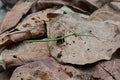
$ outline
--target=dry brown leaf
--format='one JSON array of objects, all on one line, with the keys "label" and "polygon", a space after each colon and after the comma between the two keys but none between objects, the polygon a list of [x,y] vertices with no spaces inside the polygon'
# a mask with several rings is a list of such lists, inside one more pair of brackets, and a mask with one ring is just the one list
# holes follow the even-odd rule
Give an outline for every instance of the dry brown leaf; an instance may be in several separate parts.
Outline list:
[{"label": "dry brown leaf", "polygon": [[92,4],[98,8],[99,8],[105,5],[106,4],[108,4],[112,1],[114,0],[87,0],[88,2]]},{"label": "dry brown leaf", "polygon": [[112,2],[110,3],[110,7],[113,8],[113,9],[118,11],[119,13],[120,11],[120,1],[115,1],[117,2]]},{"label": "dry brown leaf", "polygon": [[[48,44],[44,42],[43,43],[39,42],[35,42],[37,43],[24,43],[20,44],[17,46],[18,45],[12,46],[13,45],[9,46],[10,48],[11,49],[8,48],[6,49],[1,53],[2,59],[4,62],[6,66],[6,68],[9,68],[25,64],[31,62],[36,61],[42,58],[43,57],[48,57],[49,55],[49,53]],[[0,71],[4,69],[0,68]]]},{"label": "dry brown leaf", "polygon": [[100,63],[101,67],[102,67],[106,70],[105,71],[109,73],[110,75],[111,73],[111,75],[114,79],[115,80],[119,80],[120,78],[119,74],[120,74],[119,70],[120,71],[119,67],[120,69],[120,59],[116,59],[114,60],[110,60],[112,61],[105,62],[101,64]]},{"label": "dry brown leaf", "polygon": [[79,68],[82,75],[84,72],[84,74],[88,74],[91,75],[98,80],[114,80],[114,79],[109,73],[104,70],[104,68],[103,68],[98,64],[100,63],[96,64],[83,66]]},{"label": "dry brown leaf", "polygon": [[27,39],[31,39],[35,38],[46,37],[46,22],[50,20],[47,18],[47,14],[52,12],[55,10],[53,9],[48,9],[43,11],[42,11],[28,15],[22,22],[17,25],[19,26],[16,26],[16,27],[13,31],[2,34],[0,38],[0,47],[2,47],[8,45],[12,43],[14,43],[26,40]]},{"label": "dry brown leaf", "polygon": [[[106,5],[104,6],[93,13],[90,17],[91,20],[106,21],[109,20],[116,21],[114,22],[118,21],[119,23],[120,19],[120,15],[119,8],[113,9],[115,8],[112,8],[108,5]],[[116,3],[120,4],[120,2],[118,2]]]},{"label": "dry brown leaf", "polygon": [[10,33],[6,33],[4,36],[3,33],[1,38],[0,36],[0,48],[4,46],[6,46],[10,44],[22,41],[28,39],[42,37],[46,36],[46,33],[45,24],[46,23],[42,22],[37,23],[40,25],[33,26],[35,27],[31,29],[30,27],[28,31],[28,29],[26,30],[17,31]]},{"label": "dry brown leaf", "polygon": [[28,12],[31,7],[33,3],[34,2],[23,2],[25,3],[17,4],[10,10],[12,11],[7,12],[7,13],[2,21],[1,25],[0,26],[0,33],[2,33],[9,29],[13,28],[14,27],[15,27],[22,17],[24,15]]},{"label": "dry brown leaf", "polygon": [[105,22],[118,26],[118,28],[116,30],[117,33],[120,34],[120,13],[119,9],[120,11],[119,4],[120,6],[120,1],[118,0],[119,1],[115,0],[117,1],[114,0],[114,2],[112,2],[108,5],[106,5],[96,11],[90,16],[90,20],[104,21]]},{"label": "dry brown leaf", "polygon": [[62,67],[64,67],[63,65],[61,68],[61,65],[57,63],[56,62],[56,61],[51,58],[44,58],[46,59],[42,59],[39,61],[35,61],[37,62],[30,63],[26,65],[24,65],[20,67],[19,67],[14,71],[10,80],[17,80],[21,79],[26,80],[30,79],[31,80],[65,80],[73,76],[72,73],[73,72],[68,72],[67,74],[66,70],[69,68],[71,68],[71,70],[76,70],[72,67],[66,66],[66,67],[65,71]]},{"label": "dry brown leaf", "polygon": [[112,60],[108,61],[103,61],[92,65],[88,65],[80,67],[79,68],[81,73],[87,73],[93,76],[94,77],[99,78],[101,80],[119,80],[120,78],[119,74],[120,74],[119,70],[120,72],[120,67],[119,69],[120,65],[120,49],[118,49],[113,56]]},{"label": "dry brown leaf", "polygon": [[[23,78],[23,79],[31,79],[34,80],[34,79],[40,79],[41,78],[41,76],[38,77],[38,76],[34,76],[34,73],[36,73],[37,70],[38,75],[43,75],[39,73],[42,71],[43,74],[45,72],[45,73],[49,73],[49,71],[51,71],[51,67],[53,70],[52,70],[53,75],[54,75],[59,78],[58,76],[55,75],[58,71],[67,73],[67,75],[69,75],[69,77],[74,77],[74,78],[72,78],[72,80],[74,80],[74,78],[76,79],[77,78],[79,77],[80,80],[82,78],[82,80],[84,80],[85,78],[88,78],[87,80],[90,78],[91,78],[90,80],[92,79],[94,80],[95,79],[95,80],[115,80],[116,79],[116,80],[120,80],[115,78],[115,79],[113,78],[113,76],[119,77],[119,76],[117,76],[115,73],[116,71],[118,72],[119,71],[119,66],[117,66],[118,68],[115,69],[116,66],[113,67],[113,65],[114,63],[110,63],[110,62],[104,62],[107,63],[107,66],[109,64],[109,65],[112,65],[112,66],[109,66],[109,67],[113,67],[110,71],[114,68],[115,69],[114,75],[113,74],[111,75],[109,74],[109,72],[108,72],[101,66],[101,63],[95,65],[78,66],[77,68],[78,68],[77,70],[74,68],[70,66],[63,66],[63,65],[56,64],[56,62],[53,59],[47,58],[46,59],[41,59],[40,61],[36,61],[36,62],[30,63],[26,65],[23,65],[23,66],[19,67],[14,72],[12,76],[11,80],[17,80],[17,79]],[[81,76],[79,76],[75,78],[74,76],[76,76],[76,75],[81,75]],[[52,76],[51,77],[47,77],[47,80],[50,80],[48,78],[52,78]],[[93,76],[93,77],[88,76],[88,74]],[[44,66],[44,68],[40,68],[41,66]],[[71,79],[67,79],[67,80],[71,80]],[[56,68],[59,70],[56,70]],[[86,77],[85,77],[85,74],[86,74]],[[45,75],[44,78],[46,77]],[[103,62],[102,64],[104,64]],[[62,80],[64,80],[63,78]],[[54,71],[55,71],[55,74]],[[63,74],[66,75],[66,74]],[[28,75],[28,76],[25,76]],[[49,76],[49,75],[46,75]],[[47,66],[47,65],[49,65]],[[54,67],[54,66],[56,66]],[[80,69],[78,70],[78,69]],[[48,70],[50,70],[48,71]],[[79,71],[79,70],[81,70]],[[38,71],[40,71],[38,72]],[[84,75],[82,76],[82,75]],[[45,80],[43,79],[43,80]],[[114,61],[113,61],[114,62]],[[99,64],[100,64],[100,65]],[[46,70],[47,70],[47,71]],[[18,77],[17,77],[18,76]]]},{"label": "dry brown leaf", "polygon": [[[49,24],[48,30],[48,34],[49,38],[54,38],[75,33],[80,33],[82,34],[79,34],[84,36],[71,36],[68,37],[63,40],[63,44],[62,45],[58,42],[60,41],[49,42],[49,43],[51,54],[54,57],[59,61],[64,63],[68,63],[82,65],[93,63],[100,60],[110,60],[112,55],[120,46],[120,34],[117,32],[115,31],[118,31],[118,26],[113,25],[113,24],[102,22],[97,21],[93,21],[87,20],[84,16],[80,16],[82,15],[75,13],[77,14],[68,14],[61,16],[58,17],[52,20]],[[87,35],[89,36],[85,36],[83,35]]]},{"label": "dry brown leaf", "polygon": [[[120,2],[112,2],[111,1],[110,5],[106,5],[96,11],[90,16],[90,20],[104,21],[105,22],[113,24],[117,26],[118,26],[118,30],[116,31],[119,35],[120,33],[120,10],[119,12],[120,9],[118,5],[120,4]],[[114,5],[112,4],[114,3]],[[115,6],[115,4],[116,4],[116,5]]]},{"label": "dry brown leaf", "polygon": [[81,74],[83,75],[78,75],[72,78],[66,80],[101,80],[96,78],[95,78],[90,75],[86,74]]},{"label": "dry brown leaf", "polygon": [[[54,11],[54,9],[47,9],[47,10],[31,14],[26,17],[23,21],[24,22],[22,22],[15,28],[16,29],[10,32],[7,32],[1,35],[0,38],[1,38],[1,42],[0,46],[1,48],[12,43],[14,43],[28,39],[40,37],[45,37],[46,35],[46,25],[45,20],[46,22],[50,20],[47,18],[47,13],[51,12],[50,13]],[[7,58],[5,57],[6,59],[5,60],[7,64],[10,63],[10,64],[6,66],[14,65],[20,65],[22,62],[20,62],[20,64],[19,63],[20,60],[23,60],[21,61],[25,60],[23,56],[25,56],[25,55],[20,53],[25,53],[25,51],[23,52],[18,52],[18,55],[22,56],[23,58],[19,60],[18,61],[18,62],[13,60],[15,60],[13,57],[13,55],[8,55]],[[33,59],[34,58],[32,58],[34,54],[35,58],[37,55],[35,55],[38,54],[36,50],[36,54],[34,52],[30,51],[32,52],[28,52],[31,53],[30,56],[28,56],[29,57],[25,59],[27,59],[26,61],[27,63],[27,60],[31,61],[32,60],[28,58],[30,57]],[[3,55],[5,54],[3,53],[2,53]],[[2,67],[1,70],[3,70]],[[26,55],[27,56],[28,54]],[[4,64],[3,65],[4,67]]]},{"label": "dry brown leaf", "polygon": [[86,11],[90,13],[92,13],[96,10],[99,9],[88,1],[91,1],[89,0],[70,0],[72,1],[68,0],[62,0],[65,1],[69,2],[73,5]]},{"label": "dry brown leaf", "polygon": [[76,0],[68,0],[70,1],[66,0],[56,0],[58,1],[54,0],[38,0],[38,1],[35,5],[34,3],[33,12],[40,10],[42,10],[48,8],[60,7],[65,5],[68,6],[75,11],[87,14],[89,14],[96,10],[97,8],[89,3],[89,2],[81,0],[80,1]]},{"label": "dry brown leaf", "polygon": [[112,59],[113,60],[101,62],[99,65],[108,73],[115,79],[113,80],[119,80],[120,78],[119,73],[120,75],[120,50],[119,48],[113,56]]},{"label": "dry brown leaf", "polygon": [[27,16],[24,20],[25,21],[21,21],[23,22],[19,24],[16,28],[19,30],[26,30],[28,27],[28,29],[31,28],[35,28],[33,27],[37,25],[37,22],[38,24],[41,20],[42,21],[48,22],[49,20],[49,18],[47,18],[47,14],[50,13],[54,12],[56,10],[54,9],[45,9],[47,10],[38,11],[40,12],[33,13]]}]

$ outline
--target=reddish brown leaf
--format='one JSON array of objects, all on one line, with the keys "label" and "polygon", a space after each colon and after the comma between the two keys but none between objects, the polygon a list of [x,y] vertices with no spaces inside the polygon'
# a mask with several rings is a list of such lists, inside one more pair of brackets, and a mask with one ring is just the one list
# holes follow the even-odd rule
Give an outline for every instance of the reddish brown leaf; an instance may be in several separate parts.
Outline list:
[{"label": "reddish brown leaf", "polygon": [[24,80],[24,79],[27,80],[27,79],[34,80],[65,80],[71,77],[69,75],[70,73],[72,77],[73,76],[72,74],[72,70],[76,72],[74,68],[72,67],[66,66],[66,70],[69,68],[71,68],[71,71],[67,74],[62,67],[65,67],[63,66],[61,67],[57,62],[56,64],[56,61],[51,58],[44,58],[46,59],[42,59],[39,61],[35,61],[37,62],[30,63],[26,65],[24,65],[20,67],[19,67],[14,71],[12,76],[11,79],[12,80],[18,80],[22,78]]},{"label": "reddish brown leaf", "polygon": [[[17,45],[19,46],[16,45],[15,47],[11,45],[11,47],[10,45],[11,49],[6,49],[1,53],[3,61],[5,62],[6,66],[6,68],[9,68],[25,64],[31,62],[36,61],[42,58],[43,57],[48,57],[49,55],[49,53],[48,44],[43,42],[44,43],[38,42],[34,43],[24,43]],[[2,70],[4,69],[0,69],[0,71]]]},{"label": "reddish brown leaf", "polygon": [[1,35],[0,40],[0,47],[2,47],[8,45],[12,43],[14,43],[22,41],[29,39],[37,38],[40,37],[38,38],[42,37],[46,37],[47,33],[46,35],[46,22],[50,20],[47,18],[47,14],[52,12],[55,10],[53,9],[48,9],[43,11],[42,11],[28,15],[19,25],[18,23],[18,26],[11,32],[6,33]]},{"label": "reddish brown leaf", "polygon": [[31,7],[33,3],[34,2],[23,2],[25,3],[17,4],[11,9],[12,10],[7,13],[2,21],[1,25],[0,26],[0,33],[2,33],[11,28],[15,27],[22,17],[24,15],[28,12]]},{"label": "reddish brown leaf", "polygon": [[60,7],[65,5],[70,7],[71,8],[75,11],[87,14],[89,14],[96,10],[97,8],[88,2],[83,0],[77,1],[79,0],[68,0],[70,1],[66,0],[56,0],[58,1],[54,0],[38,0],[38,1],[35,5],[34,3],[33,12],[44,9],[49,8],[53,7],[52,8],[56,7]]}]

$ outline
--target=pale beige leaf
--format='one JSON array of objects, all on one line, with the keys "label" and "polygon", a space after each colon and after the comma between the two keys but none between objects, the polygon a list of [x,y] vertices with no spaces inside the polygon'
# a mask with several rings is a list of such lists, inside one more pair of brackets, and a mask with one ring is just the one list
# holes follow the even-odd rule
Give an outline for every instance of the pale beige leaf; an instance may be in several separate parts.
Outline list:
[{"label": "pale beige leaf", "polygon": [[[51,55],[57,59],[59,61],[64,63],[68,63],[82,65],[93,63],[97,61],[104,60],[110,60],[113,53],[119,48],[120,48],[120,34],[117,32],[115,31],[119,31],[119,30],[118,26],[109,23],[97,21],[91,21],[86,19],[89,19],[82,16],[82,18],[80,14],[68,14],[66,15],[60,16],[55,19],[52,20],[49,24],[48,30],[48,34],[49,38],[53,38],[62,36],[64,33],[64,35],[68,35],[74,33],[81,33],[82,36],[70,36],[66,38],[64,43],[60,45],[58,41],[50,42],[49,43],[50,48],[51,52]],[[90,34],[91,34],[95,35],[91,37]],[[83,36],[86,34],[87,36]],[[94,37],[95,36],[97,37]]]}]

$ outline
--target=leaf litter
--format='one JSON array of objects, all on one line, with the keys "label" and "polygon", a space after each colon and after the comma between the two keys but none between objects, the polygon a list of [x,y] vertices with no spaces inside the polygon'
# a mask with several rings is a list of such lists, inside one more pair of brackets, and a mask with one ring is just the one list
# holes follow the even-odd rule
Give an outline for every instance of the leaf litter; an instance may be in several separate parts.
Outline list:
[{"label": "leaf litter", "polygon": [[[0,63],[2,67],[0,67],[0,71],[4,71],[4,69],[10,69],[14,67],[17,67],[11,76],[8,77],[8,80],[30,79],[31,80],[55,80],[53,79],[62,80],[115,80],[119,80],[119,56],[120,50],[119,52],[120,45],[119,47],[120,42],[119,9],[119,4],[120,4],[119,0],[85,0],[87,1],[81,0],[42,0],[35,0],[37,1],[27,0],[28,1],[19,0],[13,7],[10,11],[8,11],[4,18],[0,20],[0,46],[1,58]],[[117,57],[113,56],[117,53]],[[4,80],[2,76],[0,79]]]}]

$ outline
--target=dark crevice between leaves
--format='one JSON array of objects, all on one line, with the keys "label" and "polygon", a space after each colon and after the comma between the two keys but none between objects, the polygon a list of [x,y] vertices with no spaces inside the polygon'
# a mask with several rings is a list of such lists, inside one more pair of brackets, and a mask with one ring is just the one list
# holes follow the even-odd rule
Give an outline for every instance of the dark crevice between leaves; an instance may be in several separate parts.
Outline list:
[{"label": "dark crevice between leaves", "polygon": [[75,5],[75,6],[84,10],[90,13],[92,13],[96,10],[98,9],[98,8],[90,3],[86,0],[63,0],[63,1],[73,4],[71,5]]},{"label": "dark crevice between leaves", "polygon": [[[8,69],[4,70],[0,70],[0,73],[7,71],[10,76],[11,76],[13,72],[16,68],[15,66],[13,67],[12,67]],[[18,66],[17,65],[17,67],[18,67]]]},{"label": "dark crevice between leaves", "polygon": [[117,49],[115,53],[112,55],[112,59],[120,59],[120,48],[118,49]]}]

